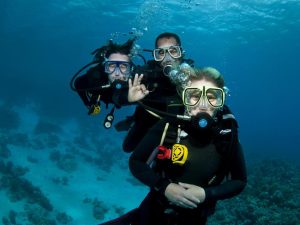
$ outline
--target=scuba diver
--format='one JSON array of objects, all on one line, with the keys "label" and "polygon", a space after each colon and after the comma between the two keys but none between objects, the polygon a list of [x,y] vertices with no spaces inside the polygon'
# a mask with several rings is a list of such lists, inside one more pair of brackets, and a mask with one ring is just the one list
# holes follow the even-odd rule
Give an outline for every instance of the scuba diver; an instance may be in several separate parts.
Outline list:
[{"label": "scuba diver", "polygon": [[[143,76],[139,78],[139,82],[149,91],[145,91],[143,96],[139,99],[132,99],[128,98],[129,102],[133,103],[138,100],[142,99],[142,103],[159,110],[166,112],[175,112],[182,111],[183,107],[180,99],[177,93],[176,84],[169,75],[170,67],[177,67],[183,63],[185,65],[192,66],[193,61],[189,59],[188,60],[184,59],[184,52],[181,46],[181,42],[179,37],[177,34],[165,32],[157,36],[155,43],[155,49],[152,51],[154,60],[150,60],[143,66],[135,68],[133,74],[143,74]],[[129,117],[129,119],[121,122],[115,126],[118,131],[128,130],[128,127],[124,129],[121,125],[128,123],[130,128],[123,143],[123,150],[126,152],[132,152],[148,131],[161,117],[161,116],[151,111],[145,110],[142,106],[138,105],[137,106],[133,116]]]},{"label": "scuba diver", "polygon": [[[131,58],[131,50],[133,49],[135,38],[129,40],[125,43],[120,45],[109,40],[108,44],[94,51],[95,59],[94,61],[88,64],[77,72],[73,77],[70,83],[71,88],[78,93],[84,104],[88,109],[88,115],[95,115],[99,114],[101,110],[100,105],[100,100],[105,104],[107,109],[110,103],[114,105],[112,109],[105,119],[104,124],[104,128],[110,128],[114,118],[114,112],[115,108],[119,108],[123,105],[127,105],[128,79],[132,72],[133,68],[133,64]],[[79,76],[82,71],[94,64],[98,64],[91,68],[83,75]]]},{"label": "scuba diver", "polygon": [[[178,113],[183,113],[184,107],[178,93],[178,88],[187,82],[189,75],[188,71],[193,68],[193,60],[184,58],[185,52],[181,46],[181,41],[178,35],[174,33],[165,32],[158,35],[155,41],[155,49],[152,51],[154,60],[149,60],[146,65],[136,68],[133,74],[144,74],[138,78],[139,87],[144,90],[139,94],[132,98],[129,92],[128,100],[131,104],[138,101],[142,102],[144,106],[138,104],[133,116],[124,121],[122,121],[115,125],[117,130],[124,130],[121,125],[126,125],[130,124],[130,128],[126,136],[122,146],[125,152],[132,152],[145,135],[150,128],[163,117],[159,114],[154,112],[158,110],[163,112]],[[223,110],[224,115],[232,115],[230,109],[224,105]],[[145,105],[155,109],[153,110],[149,110],[145,109]],[[145,49],[144,49],[144,51],[150,51]]]},{"label": "scuba diver", "polygon": [[[243,190],[247,182],[247,173],[242,148],[238,138],[238,134],[236,120],[228,115],[224,117],[223,109],[225,101],[224,80],[222,75],[216,70],[212,68],[205,68],[201,70],[196,69],[191,70],[188,81],[182,88],[181,95],[185,110],[184,115],[174,115],[170,113],[165,113],[166,117],[155,124],[145,136],[130,157],[129,165],[132,173],[138,180],[150,187],[150,191],[138,208],[117,219],[100,224],[104,225],[205,225],[208,217],[214,213],[217,201],[234,197]],[[134,81],[131,86],[139,86]],[[139,92],[145,91],[140,88]]]}]

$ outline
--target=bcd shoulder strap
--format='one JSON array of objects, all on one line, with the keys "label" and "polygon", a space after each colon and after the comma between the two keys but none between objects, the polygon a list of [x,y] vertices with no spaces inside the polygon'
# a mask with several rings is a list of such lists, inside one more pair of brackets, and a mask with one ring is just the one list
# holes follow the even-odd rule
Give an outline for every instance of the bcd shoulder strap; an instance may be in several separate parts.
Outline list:
[{"label": "bcd shoulder strap", "polygon": [[[158,152],[158,148],[155,148],[151,154],[148,158],[146,162],[150,167],[153,167],[154,166],[153,163],[155,160],[156,156]],[[160,144],[161,146],[164,142],[169,126],[169,123],[166,123],[164,128],[160,142]]]},{"label": "bcd shoulder strap", "polygon": [[229,172],[229,168],[233,153],[234,153],[234,148],[238,143],[238,126],[236,121],[233,115],[231,113],[229,114],[224,114],[220,123],[220,128],[219,133],[215,141],[215,143],[217,150],[221,155],[222,156],[221,161],[221,165],[214,177],[212,178],[208,181],[208,185],[212,185],[216,184],[221,183],[223,179],[227,176]]}]

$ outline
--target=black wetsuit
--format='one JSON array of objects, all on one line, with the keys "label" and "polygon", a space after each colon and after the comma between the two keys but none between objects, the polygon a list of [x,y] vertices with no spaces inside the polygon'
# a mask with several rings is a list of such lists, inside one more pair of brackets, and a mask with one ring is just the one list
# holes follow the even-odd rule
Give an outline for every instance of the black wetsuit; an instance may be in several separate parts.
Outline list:
[{"label": "black wetsuit", "polygon": [[[146,105],[161,111],[167,112],[178,113],[182,113],[179,111],[184,108],[176,106],[181,104],[181,100],[176,90],[176,86],[173,84],[171,82],[167,76],[163,74],[162,70],[155,61],[148,61],[146,65],[142,67],[136,69],[134,73],[144,74],[144,77],[142,81],[150,92],[142,101]],[[142,107],[138,105],[135,111],[133,116],[134,124],[130,129],[123,143],[123,149],[125,152],[129,152],[133,151],[137,145],[142,139],[150,128],[161,118],[154,116],[147,111]]]},{"label": "black wetsuit", "polygon": [[126,88],[116,89],[112,86],[107,88],[102,88],[100,87],[109,84],[108,75],[104,72],[104,68],[100,62],[97,66],[91,68],[83,75],[76,78],[74,85],[77,90],[77,92],[82,100],[85,106],[89,107],[97,103],[98,96],[100,95],[100,101],[104,102],[107,106],[110,103],[115,104],[118,108],[122,105],[128,104],[127,97],[128,90],[127,85],[127,81],[125,84]]},{"label": "black wetsuit", "polygon": [[[175,165],[168,161],[157,160],[157,169],[150,168],[146,162],[155,148],[159,145],[165,123],[166,121],[162,120],[150,130],[142,141],[138,145],[130,158],[130,169],[134,176],[152,189],[139,208],[139,212],[140,218],[139,225],[168,225],[173,218],[177,225],[198,225],[205,224],[208,216],[214,212],[216,201],[232,197],[236,195],[242,191],[246,184],[246,169],[242,150],[236,136],[233,141],[230,141],[230,149],[224,148],[220,144],[221,138],[218,138],[214,135],[199,140],[199,137],[193,137],[189,134],[186,138],[182,138],[180,143],[188,147],[188,156],[187,160],[183,166]],[[203,187],[205,191],[206,197],[204,203],[198,205],[197,209],[184,209],[173,205],[169,205],[164,193],[166,188],[172,182],[183,182]],[[230,173],[230,179],[223,182],[224,177]],[[215,180],[209,185],[209,181],[216,175]],[[167,208],[169,213],[164,213]],[[165,173],[165,177],[161,176]]]}]

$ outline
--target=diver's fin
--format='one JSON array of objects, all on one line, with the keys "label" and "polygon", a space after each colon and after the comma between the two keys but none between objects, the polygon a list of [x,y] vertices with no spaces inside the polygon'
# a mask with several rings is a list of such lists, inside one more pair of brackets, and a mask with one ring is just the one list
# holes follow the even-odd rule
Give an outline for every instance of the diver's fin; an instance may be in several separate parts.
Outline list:
[{"label": "diver's fin", "polygon": [[120,121],[114,125],[115,129],[120,132],[123,131],[127,131],[129,130],[131,126],[134,121],[134,116],[127,116],[126,119],[125,119],[121,121]]},{"label": "diver's fin", "polygon": [[136,220],[137,220],[138,212],[138,208],[136,208],[132,210],[121,216],[120,217],[110,221],[103,223],[97,225],[137,225]]}]

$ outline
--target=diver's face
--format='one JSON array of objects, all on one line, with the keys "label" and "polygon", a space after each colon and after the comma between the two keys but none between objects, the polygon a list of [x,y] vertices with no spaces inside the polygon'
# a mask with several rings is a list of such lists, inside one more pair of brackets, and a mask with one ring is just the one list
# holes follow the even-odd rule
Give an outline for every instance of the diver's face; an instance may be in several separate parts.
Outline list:
[{"label": "diver's face", "polygon": [[[200,113],[204,112],[209,114],[210,116],[214,117],[219,109],[219,108],[214,107],[210,104],[216,105],[217,98],[216,97],[212,92],[207,92],[209,93],[201,93],[201,97],[199,101],[199,93],[198,93],[193,97],[192,93],[189,99],[190,103],[190,104],[195,106],[186,106],[186,110],[189,115],[191,116],[195,116],[199,113]],[[189,88],[193,88],[201,90],[203,90],[204,85],[206,90],[210,88],[218,88],[213,82],[205,80],[198,80],[196,81],[192,81],[189,87]]]},{"label": "diver's face", "polygon": [[[172,37],[168,38],[165,37],[160,39],[157,42],[157,47],[155,48],[169,48],[171,46],[177,46],[179,45],[176,40],[176,39]],[[160,67],[165,67],[167,65],[173,65],[177,63],[180,64],[182,58],[176,58],[176,59],[171,56],[168,51],[166,51],[165,56],[163,60],[159,62]]]},{"label": "diver's face", "polygon": [[128,71],[129,73],[130,68],[127,67],[130,65],[130,58],[126,55],[118,53],[114,53],[109,56],[107,61],[110,62],[115,62],[117,63],[112,63],[107,66],[108,68],[106,69],[114,72],[108,73],[108,78],[111,83],[115,81],[116,80],[127,81],[129,76]]}]

